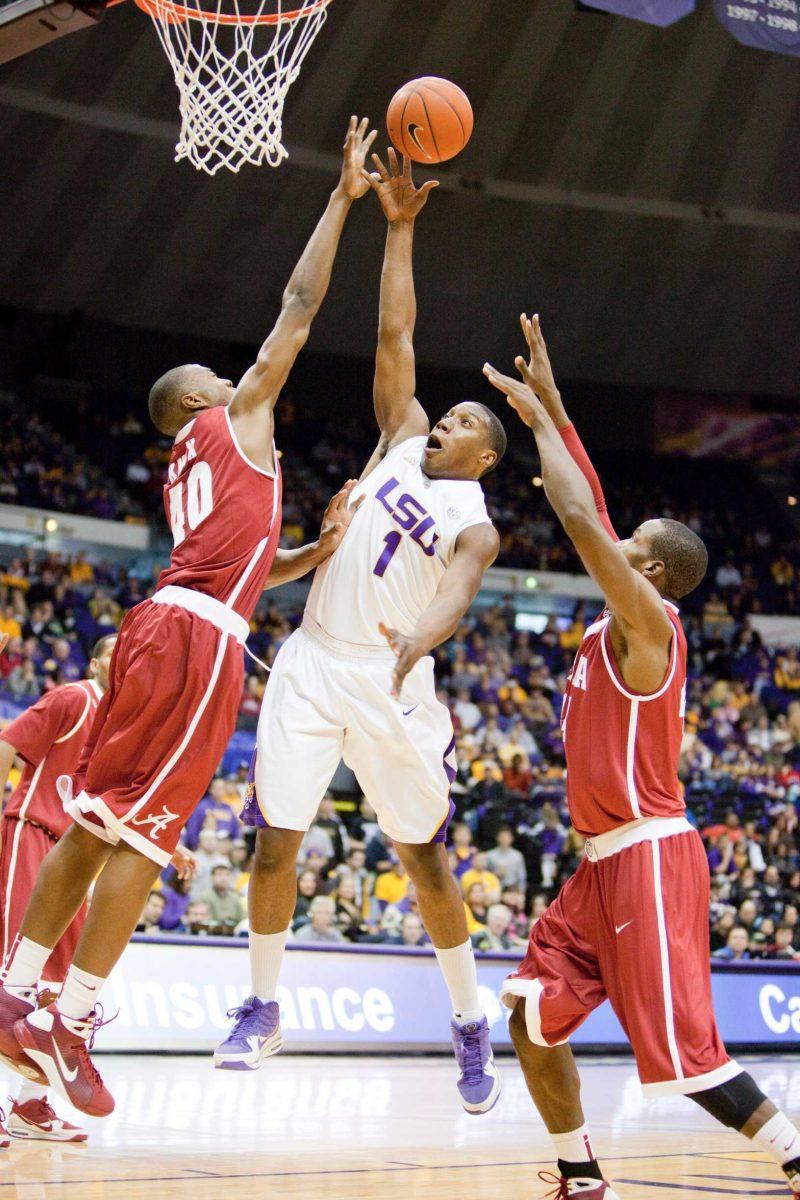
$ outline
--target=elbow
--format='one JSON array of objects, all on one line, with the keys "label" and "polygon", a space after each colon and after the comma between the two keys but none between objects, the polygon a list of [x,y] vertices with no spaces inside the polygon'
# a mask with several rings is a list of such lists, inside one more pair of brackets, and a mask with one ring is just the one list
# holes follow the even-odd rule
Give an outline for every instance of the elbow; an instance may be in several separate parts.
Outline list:
[{"label": "elbow", "polygon": [[597,525],[597,514],[581,505],[567,507],[562,517],[562,524],[567,534],[572,541],[580,540],[593,526]]},{"label": "elbow", "polygon": [[307,315],[309,323],[320,307],[320,301],[313,295],[311,290],[301,282],[285,288],[282,299],[282,312],[287,313],[293,313],[300,317]]}]

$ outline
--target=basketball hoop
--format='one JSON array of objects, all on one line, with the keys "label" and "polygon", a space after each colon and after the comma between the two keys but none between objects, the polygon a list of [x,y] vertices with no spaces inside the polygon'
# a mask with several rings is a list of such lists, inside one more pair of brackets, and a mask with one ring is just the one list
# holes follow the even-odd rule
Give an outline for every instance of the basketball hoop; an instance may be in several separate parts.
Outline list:
[{"label": "basketball hoop", "polygon": [[213,176],[222,166],[236,173],[244,164],[277,166],[289,155],[282,143],[283,106],[290,87],[298,76],[305,57],[325,21],[330,0],[215,0],[215,8],[200,8],[200,0],[134,0],[152,19],[171,65],[180,96],[181,131],[176,147],[176,161],[186,158],[196,167]]}]

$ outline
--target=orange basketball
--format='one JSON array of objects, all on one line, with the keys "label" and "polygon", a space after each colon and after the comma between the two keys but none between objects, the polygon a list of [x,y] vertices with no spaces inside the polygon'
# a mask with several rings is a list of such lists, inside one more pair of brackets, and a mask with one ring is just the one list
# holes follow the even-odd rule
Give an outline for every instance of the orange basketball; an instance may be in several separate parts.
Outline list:
[{"label": "orange basketball", "polygon": [[387,123],[389,135],[396,149],[416,162],[437,163],[451,159],[465,147],[472,133],[474,121],[471,104],[463,90],[450,81],[436,77],[423,77],[405,84],[393,97],[387,113]]}]

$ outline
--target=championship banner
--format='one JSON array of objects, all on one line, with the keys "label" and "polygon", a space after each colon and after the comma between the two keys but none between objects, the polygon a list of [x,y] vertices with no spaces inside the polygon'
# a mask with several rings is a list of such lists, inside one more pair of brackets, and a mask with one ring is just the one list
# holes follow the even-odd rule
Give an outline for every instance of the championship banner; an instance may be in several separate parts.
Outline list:
[{"label": "championship banner", "polygon": [[[378,947],[294,949],[288,948],[278,995],[288,1051],[437,1051],[449,1048],[450,1004],[433,951]],[[226,1014],[249,993],[248,953],[245,939],[137,937],[126,951],[103,992],[105,1011],[119,1015],[104,1029],[96,1050],[110,1052],[211,1052],[231,1026]],[[800,1034],[800,966],[751,963],[731,966],[715,964],[713,978],[714,1000],[724,1040],[761,1047],[796,1048]],[[517,965],[520,955],[478,956],[479,993],[490,1023],[495,1047],[510,1047],[507,1023],[509,1012],[498,1001],[501,982]],[[571,1044],[616,1049],[628,1045],[608,1002],[584,1022]]]},{"label": "championship banner", "polygon": [[715,13],[721,24],[742,44],[754,48],[796,56],[800,56],[800,2],[796,0],[715,0]]},{"label": "championship banner", "polygon": [[661,27],[666,27],[684,18],[695,10],[695,0],[586,0],[589,6],[606,12],[630,18]]}]

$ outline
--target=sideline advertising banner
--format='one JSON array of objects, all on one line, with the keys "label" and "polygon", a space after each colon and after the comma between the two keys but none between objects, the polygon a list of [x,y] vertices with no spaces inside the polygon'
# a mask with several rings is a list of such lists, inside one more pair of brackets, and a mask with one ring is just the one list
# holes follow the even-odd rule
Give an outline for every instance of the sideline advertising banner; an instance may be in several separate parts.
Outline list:
[{"label": "sideline advertising banner", "polygon": [[[287,1050],[350,1050],[357,1051],[436,1050],[448,1048],[450,1011],[446,990],[433,952],[372,947],[349,949],[288,949],[279,994]],[[103,1032],[98,1049],[111,1052],[167,1050],[185,1052],[212,1051],[230,1025],[225,1013],[237,1006],[250,990],[246,940],[138,937],[128,948],[104,992],[106,1013],[119,1015]],[[800,966],[753,963],[714,967],[714,995],[721,1032],[727,1042],[796,1049],[800,1035]],[[507,1012],[498,999],[501,982],[519,961],[515,955],[478,957],[479,992],[492,1027],[492,1039],[497,1047],[508,1045]],[[617,1048],[628,1044],[607,1002],[580,1028],[572,1044]]]}]

